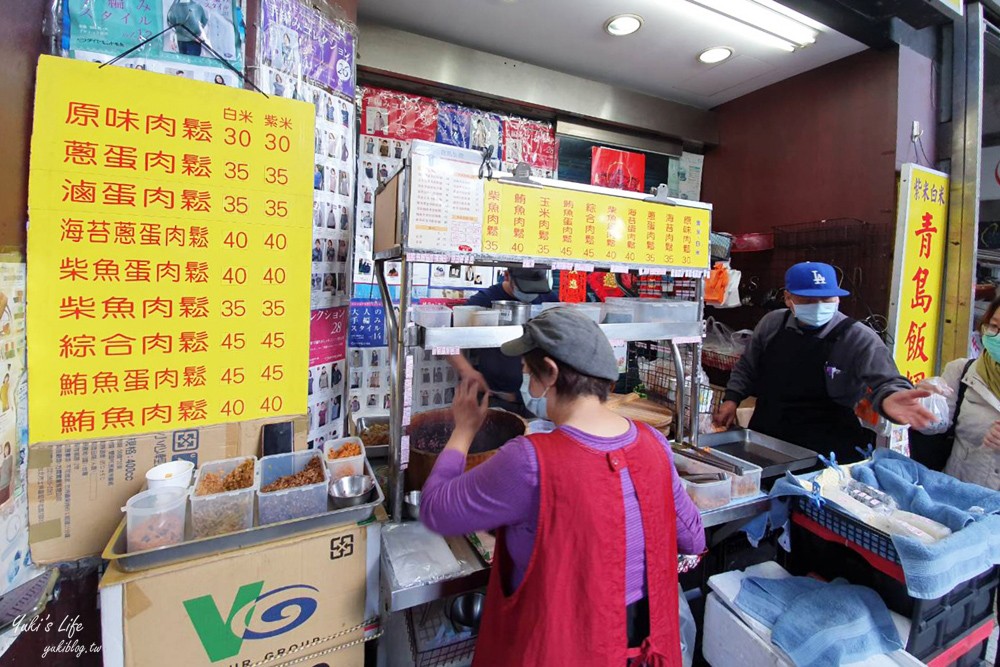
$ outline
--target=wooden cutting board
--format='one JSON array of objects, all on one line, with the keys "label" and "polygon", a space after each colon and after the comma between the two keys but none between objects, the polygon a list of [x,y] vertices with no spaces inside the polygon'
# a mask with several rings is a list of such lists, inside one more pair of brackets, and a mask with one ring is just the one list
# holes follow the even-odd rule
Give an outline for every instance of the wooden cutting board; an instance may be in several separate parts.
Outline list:
[{"label": "wooden cutting board", "polygon": [[648,399],[644,399],[634,393],[624,395],[620,394],[611,394],[606,404],[609,409],[623,417],[648,424],[658,430],[668,428],[672,422],[672,411],[665,406]]}]

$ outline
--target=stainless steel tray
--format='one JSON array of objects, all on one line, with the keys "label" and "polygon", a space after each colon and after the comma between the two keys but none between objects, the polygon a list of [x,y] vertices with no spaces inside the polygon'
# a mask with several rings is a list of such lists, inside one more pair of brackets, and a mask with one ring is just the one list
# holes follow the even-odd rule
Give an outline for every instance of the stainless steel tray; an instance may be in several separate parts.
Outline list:
[{"label": "stainless steel tray", "polygon": [[[367,459],[365,465],[367,472],[375,481],[374,491],[375,495],[370,502],[354,507],[336,509],[328,502],[329,511],[323,514],[266,525],[218,536],[186,541],[182,543],[134,553],[127,553],[126,519],[122,520],[103,553],[103,559],[116,562],[120,569],[129,572],[143,570],[253,546],[338,525],[364,522],[372,516],[376,507],[384,502],[384,495]],[[190,527],[190,515],[186,523]]]},{"label": "stainless steel tray", "polygon": [[[358,438],[367,428],[375,424],[390,424],[390,417],[387,415],[360,415],[356,416],[352,415],[351,421],[351,435]],[[389,445],[381,445],[379,446],[365,447],[366,454],[372,458],[384,458],[388,456]]]},{"label": "stainless steel tray", "polygon": [[711,448],[762,467],[762,478],[771,478],[783,475],[787,471],[798,471],[815,466],[818,460],[817,453],[799,446],[747,429],[739,429],[720,433],[700,435],[698,445]]}]

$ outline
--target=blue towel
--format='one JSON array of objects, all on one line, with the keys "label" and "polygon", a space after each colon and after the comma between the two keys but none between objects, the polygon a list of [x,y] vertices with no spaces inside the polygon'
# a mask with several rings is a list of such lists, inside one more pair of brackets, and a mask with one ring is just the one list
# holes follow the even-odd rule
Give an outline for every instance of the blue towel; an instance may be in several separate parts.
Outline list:
[{"label": "blue towel", "polygon": [[[908,458],[885,449],[879,449],[872,462],[852,467],[852,476],[857,480],[889,493],[902,509],[933,519],[955,531],[950,536],[928,545],[910,537],[893,534],[892,539],[905,574],[907,589],[911,596],[921,599],[933,599],[941,597],[960,584],[989,570],[1000,562],[1000,493],[975,485],[962,482],[942,473],[932,471]],[[982,512],[969,512],[971,507],[980,507]]]},{"label": "blue towel", "polygon": [[769,628],[773,628],[776,622],[797,597],[828,585],[821,581],[808,577],[765,578],[760,577],[745,577],[741,583],[741,588],[735,600],[735,605]]},{"label": "blue towel", "polygon": [[796,598],[776,623],[772,632],[772,642],[783,650],[797,667],[834,667],[847,663],[861,662],[872,656],[890,653],[903,648],[898,632],[884,603],[875,591],[865,587],[852,585],[829,585]]}]

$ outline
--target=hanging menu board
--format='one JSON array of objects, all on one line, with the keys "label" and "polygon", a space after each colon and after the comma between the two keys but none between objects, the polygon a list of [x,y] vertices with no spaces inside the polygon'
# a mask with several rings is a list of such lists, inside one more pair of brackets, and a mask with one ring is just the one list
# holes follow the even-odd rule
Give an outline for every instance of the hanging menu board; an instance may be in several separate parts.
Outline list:
[{"label": "hanging menu board", "polygon": [[168,76],[43,56],[38,67],[29,190],[28,293],[34,296],[28,311],[29,351],[29,421],[31,443],[125,435],[306,412],[312,193],[313,107],[307,104]]},{"label": "hanging menu board", "polygon": [[480,253],[483,221],[483,181],[478,177],[480,159],[476,152],[414,140],[411,147],[412,172],[409,229],[409,246],[415,248]]},{"label": "hanging menu board", "polygon": [[639,264],[697,269],[709,269],[711,210],[706,208],[668,205],[606,194],[552,187],[529,187],[490,181],[485,185],[485,207],[482,246],[485,253],[579,261],[592,264]]}]

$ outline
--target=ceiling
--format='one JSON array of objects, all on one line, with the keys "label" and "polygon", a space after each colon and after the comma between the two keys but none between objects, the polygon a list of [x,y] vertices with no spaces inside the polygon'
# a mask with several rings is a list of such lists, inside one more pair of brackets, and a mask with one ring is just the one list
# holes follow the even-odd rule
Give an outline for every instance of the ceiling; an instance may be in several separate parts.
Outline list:
[{"label": "ceiling", "polygon": [[[724,18],[682,0],[359,0],[359,18],[540,66],[703,108],[711,108],[761,88],[866,49],[862,44],[823,26],[815,44],[791,54],[755,41]],[[638,32],[626,37],[612,37],[602,30],[606,19],[621,12],[642,15],[645,24]],[[734,48],[735,55],[723,63],[710,66],[697,62],[697,55],[709,47],[722,45]],[[360,48],[364,49],[364,36],[361,32]]]}]

